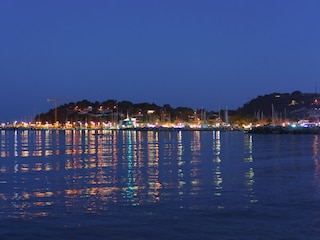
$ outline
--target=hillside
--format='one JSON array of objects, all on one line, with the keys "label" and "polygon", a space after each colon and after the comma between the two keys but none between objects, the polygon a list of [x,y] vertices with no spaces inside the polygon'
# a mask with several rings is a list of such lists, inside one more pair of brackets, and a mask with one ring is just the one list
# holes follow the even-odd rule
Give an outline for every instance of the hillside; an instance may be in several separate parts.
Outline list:
[{"label": "hillside", "polygon": [[[216,112],[203,109],[199,109],[195,111],[191,108],[187,107],[181,107],[173,108],[168,104],[164,104],[163,106],[159,106],[154,103],[141,103],[135,104],[128,101],[117,102],[116,100],[107,100],[103,102],[90,102],[86,100],[76,102],[72,102],[57,107],[57,109],[51,109],[46,113],[39,114],[35,117],[35,121],[44,123],[45,122],[53,123],[57,120],[61,123],[71,122],[106,121],[117,121],[128,116],[137,118],[142,122],[147,122],[157,120],[162,121],[193,121],[196,119],[207,121],[216,121],[220,115],[224,122],[225,115],[225,111]],[[310,118],[315,118],[319,119],[320,103],[320,95],[315,93],[303,93],[299,91],[289,93],[274,93],[268,94],[254,98],[237,110],[229,110],[228,114],[230,123],[236,123],[240,125],[247,122],[261,121],[262,120],[267,121],[271,119],[272,115],[272,108],[274,117],[281,119],[287,119],[293,121]]]},{"label": "hillside", "polygon": [[127,117],[128,116],[137,118],[142,122],[152,122],[156,120],[165,121],[173,121],[178,120],[187,121],[194,118],[194,110],[187,107],[172,108],[169,104],[164,104],[163,106],[159,106],[154,103],[141,103],[135,104],[128,101],[123,101],[119,102],[115,100],[109,100],[101,102],[91,102],[86,100],[76,102],[72,102],[57,107],[57,109],[51,109],[46,113],[38,114],[35,118],[35,122],[47,122],[52,123],[56,121],[61,123],[72,122],[106,121],[116,122]]},{"label": "hillside", "polygon": [[270,118],[272,115],[272,107],[274,110],[274,116],[284,119],[296,120],[310,118],[318,118],[320,109],[320,95],[316,93],[303,93],[299,91],[296,91],[291,93],[275,93],[269,94],[255,98],[250,101],[237,110],[237,113],[246,116],[252,116],[257,119],[266,118]]}]

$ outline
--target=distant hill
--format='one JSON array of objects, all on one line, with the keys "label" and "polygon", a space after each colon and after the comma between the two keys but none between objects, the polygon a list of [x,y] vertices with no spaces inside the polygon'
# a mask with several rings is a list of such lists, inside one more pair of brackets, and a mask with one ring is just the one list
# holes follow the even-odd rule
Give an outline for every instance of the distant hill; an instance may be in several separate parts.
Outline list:
[{"label": "distant hill", "polygon": [[299,91],[295,91],[291,93],[273,93],[258,97],[253,99],[247,103],[237,110],[237,113],[246,116],[251,116],[258,119],[262,117],[267,118],[272,116],[272,109],[274,109],[274,113],[278,118],[294,120],[304,119],[309,118],[319,117],[320,113],[320,95],[316,93],[303,93]]},{"label": "distant hill", "polygon": [[274,110],[273,115],[279,119],[297,120],[304,119],[319,119],[320,113],[320,95],[316,93],[303,93],[299,91],[295,91],[291,93],[272,93],[257,97],[244,104],[241,108],[234,110],[216,112],[203,109],[194,110],[188,107],[181,107],[173,108],[168,104],[164,104],[163,106],[159,106],[154,103],[141,103],[135,104],[128,101],[123,101],[119,102],[113,99],[100,102],[90,102],[86,100],[76,102],[72,102],[57,107],[57,109],[51,109],[46,113],[39,114],[35,117],[35,121],[47,122],[54,123],[56,118],[60,123],[73,122],[104,121],[117,121],[128,116],[137,118],[142,122],[147,122],[156,120],[173,122],[176,121],[193,121],[197,119],[208,121],[214,121],[220,118],[223,122],[226,118],[226,112],[230,123],[235,123],[239,125],[250,122],[261,121],[270,121],[272,114],[272,109]]},{"label": "distant hill", "polygon": [[187,107],[172,108],[169,104],[164,104],[163,106],[159,106],[154,103],[141,103],[135,104],[128,101],[117,101],[112,99],[101,102],[92,102],[85,100],[70,103],[58,106],[57,109],[50,109],[48,112],[39,114],[35,116],[35,121],[44,123],[47,122],[52,123],[57,120],[61,123],[72,122],[106,121],[117,121],[124,119],[128,116],[136,118],[142,122],[146,122],[158,120],[163,121],[174,121],[176,120],[187,121],[194,118],[194,110]]}]

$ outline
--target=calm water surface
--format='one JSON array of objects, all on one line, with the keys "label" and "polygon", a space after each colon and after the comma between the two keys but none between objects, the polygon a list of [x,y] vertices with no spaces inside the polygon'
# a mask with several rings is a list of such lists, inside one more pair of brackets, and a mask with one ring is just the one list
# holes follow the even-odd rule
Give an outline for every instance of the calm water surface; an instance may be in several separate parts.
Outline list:
[{"label": "calm water surface", "polygon": [[318,135],[251,135],[238,132],[202,131],[115,131],[73,130],[64,131],[0,130],[0,239],[199,239],[320,239],[320,169],[319,144],[320,140]]}]

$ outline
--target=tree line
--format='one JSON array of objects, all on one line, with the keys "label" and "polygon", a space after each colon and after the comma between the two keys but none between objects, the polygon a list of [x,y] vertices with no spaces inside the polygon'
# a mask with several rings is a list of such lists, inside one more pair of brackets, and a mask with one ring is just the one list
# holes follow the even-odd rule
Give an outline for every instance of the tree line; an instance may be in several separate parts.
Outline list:
[{"label": "tree line", "polygon": [[154,103],[139,103],[135,104],[129,101],[118,101],[113,99],[100,102],[99,101],[91,102],[85,99],[77,102],[72,102],[58,106],[57,109],[54,108],[45,113],[40,113],[35,116],[35,121],[44,123],[47,122],[53,123],[55,120],[55,111],[57,114],[57,120],[61,123],[82,121],[80,122],[97,121],[118,121],[130,117],[135,117],[140,119],[140,121],[145,122],[159,121],[166,122],[182,121],[186,122],[193,121],[197,119],[202,120],[213,119],[218,117],[218,112],[208,111],[204,109],[198,109],[194,110],[188,107],[180,107],[174,108],[169,104],[164,104],[162,107]]}]

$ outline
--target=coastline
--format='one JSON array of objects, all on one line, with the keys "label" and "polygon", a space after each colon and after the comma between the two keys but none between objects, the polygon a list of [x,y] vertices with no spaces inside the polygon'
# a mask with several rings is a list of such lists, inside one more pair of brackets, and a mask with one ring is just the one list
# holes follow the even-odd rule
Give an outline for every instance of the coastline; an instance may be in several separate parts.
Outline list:
[{"label": "coastline", "polygon": [[268,126],[263,126],[253,127],[253,128],[246,131],[247,133],[258,134],[320,134],[320,127],[318,126],[305,127],[301,126],[272,126],[266,125]]},{"label": "coastline", "polygon": [[15,130],[41,130],[45,131],[50,130],[62,131],[75,130],[79,130],[83,131],[87,130],[92,131],[242,131],[242,129],[233,128],[229,127],[210,127],[202,128],[180,127],[182,128],[176,127],[136,127],[114,128],[82,128],[78,127],[74,128],[52,127],[48,128],[38,127],[23,127],[19,126],[21,127],[0,127],[0,130],[6,130],[10,131]]}]

